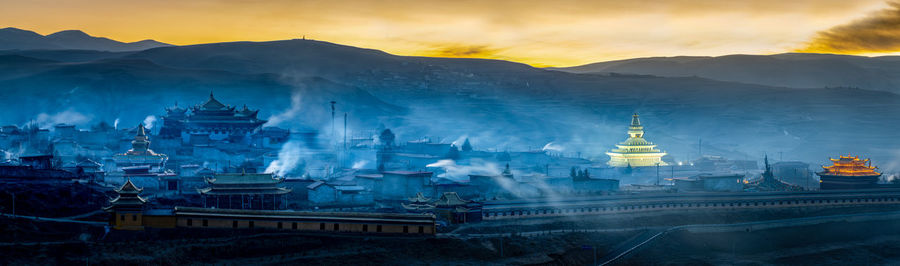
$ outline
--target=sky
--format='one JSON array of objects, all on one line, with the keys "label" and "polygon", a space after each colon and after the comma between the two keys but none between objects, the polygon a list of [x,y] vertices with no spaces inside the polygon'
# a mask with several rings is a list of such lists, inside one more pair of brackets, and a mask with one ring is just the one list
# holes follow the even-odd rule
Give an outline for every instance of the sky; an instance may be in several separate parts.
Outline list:
[{"label": "sky", "polygon": [[7,0],[0,12],[0,27],[14,27],[46,34],[75,28],[91,34],[128,42],[151,39],[178,45],[233,41],[261,41],[306,38],[381,50],[397,55],[487,58],[509,60],[537,66],[572,66],[596,62],[641,57],[690,55],[695,56],[713,56],[731,54],[769,54],[789,52],[812,52],[869,55],[892,54],[900,50],[900,5],[882,0],[756,0],[752,1],[692,0],[648,1],[594,0],[438,1],[434,0],[394,1],[329,0],[323,1],[281,0],[163,0],[145,1],[123,0]]}]

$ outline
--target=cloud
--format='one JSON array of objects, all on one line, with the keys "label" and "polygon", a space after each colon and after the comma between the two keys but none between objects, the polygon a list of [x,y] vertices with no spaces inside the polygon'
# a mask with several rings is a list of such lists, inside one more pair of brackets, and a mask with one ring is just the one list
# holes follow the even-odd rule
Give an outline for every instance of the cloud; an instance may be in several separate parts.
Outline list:
[{"label": "cloud", "polygon": [[487,45],[470,45],[453,44],[449,45],[437,46],[434,50],[426,53],[430,56],[445,57],[462,57],[485,58],[495,58],[500,49],[493,48]]},{"label": "cloud", "polygon": [[[743,1],[698,0],[645,1],[591,0],[539,1],[535,0],[459,1],[424,0],[372,1],[350,0],[312,1],[281,0],[261,1],[235,1],[213,0],[179,1],[174,0],[144,1],[85,0],[74,3],[48,5],[41,1],[8,1],[0,12],[5,24],[35,30],[45,35],[75,25],[91,34],[126,41],[134,41],[150,38],[179,45],[226,41],[260,41],[306,37],[313,39],[382,50],[399,55],[426,56],[458,56],[502,55],[505,59],[536,65],[562,66],[636,57],[675,55],[716,55],[740,53],[777,53],[801,47],[816,32],[885,7],[883,0],[765,0]],[[129,10],[129,16],[118,16],[123,10]]]},{"label": "cloud", "polygon": [[900,2],[888,2],[889,8],[874,12],[863,18],[819,32],[804,48],[795,51],[804,52],[858,54],[900,51]]}]

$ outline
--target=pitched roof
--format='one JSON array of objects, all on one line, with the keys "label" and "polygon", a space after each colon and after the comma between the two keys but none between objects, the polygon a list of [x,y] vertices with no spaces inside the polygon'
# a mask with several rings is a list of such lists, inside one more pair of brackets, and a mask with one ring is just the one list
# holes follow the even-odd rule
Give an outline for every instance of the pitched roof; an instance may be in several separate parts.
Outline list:
[{"label": "pitched roof", "polygon": [[422,192],[418,192],[415,197],[413,197],[409,198],[409,201],[415,203],[424,203],[430,201],[430,198],[426,198],[423,194]]},{"label": "pitched roof", "polygon": [[86,167],[100,167],[103,165],[90,159],[86,159],[86,160],[80,162],[76,164],[77,166]]},{"label": "pitched roof", "polygon": [[209,97],[207,101],[202,104],[201,103],[201,108],[209,110],[218,110],[228,107],[215,99],[213,93],[211,92]]},{"label": "pitched roof", "polygon": [[461,199],[456,192],[444,192],[438,200],[434,202],[434,205],[443,207],[456,206],[464,205],[468,203],[468,201]]},{"label": "pitched roof", "polygon": [[280,183],[283,179],[275,178],[272,174],[258,173],[222,173],[218,174],[214,174],[214,178],[208,179],[208,183],[221,184],[275,184]]},{"label": "pitched roof", "polygon": [[307,186],[307,189],[315,189],[319,187],[320,186],[324,185],[326,183],[323,181],[317,181]]},{"label": "pitched roof", "polygon": [[133,184],[130,179],[127,179],[125,183],[123,184],[121,188],[120,188],[115,191],[119,193],[126,192],[135,192],[139,193],[144,189],[136,187],[137,186]]}]

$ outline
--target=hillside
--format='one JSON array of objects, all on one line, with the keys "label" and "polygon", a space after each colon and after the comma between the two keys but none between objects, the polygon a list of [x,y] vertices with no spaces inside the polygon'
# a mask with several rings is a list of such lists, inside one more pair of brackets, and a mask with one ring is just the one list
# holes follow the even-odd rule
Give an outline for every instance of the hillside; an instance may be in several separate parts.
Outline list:
[{"label": "hillside", "polygon": [[596,74],[611,73],[650,75],[669,77],[688,77],[693,76],[717,80],[785,87],[806,88],[837,87],[851,87],[900,93],[900,56],[869,57],[823,54],[788,54],[771,55],[733,55],[714,57],[664,57],[642,58],[596,63],[573,67],[553,69],[573,73],[592,73]]},{"label": "hillside", "polygon": [[697,141],[702,137],[705,153],[752,159],[782,151],[786,160],[824,161],[827,157],[850,152],[870,155],[884,169],[893,161],[900,146],[890,133],[900,120],[893,110],[900,108],[900,95],[878,91],[846,88],[824,89],[802,89],[719,81],[695,77],[660,77],[640,75],[579,74],[533,68],[522,64],[496,60],[432,58],[396,56],[379,51],[310,40],[289,40],[270,42],[243,42],[154,48],[86,62],[42,61],[53,57],[31,58],[23,51],[16,60],[0,61],[0,69],[18,69],[15,75],[0,74],[0,87],[12,95],[0,103],[20,111],[0,117],[3,123],[22,123],[43,113],[51,115],[69,110],[91,116],[90,123],[120,119],[125,123],[136,123],[148,115],[159,115],[176,100],[183,105],[201,102],[212,89],[224,103],[262,109],[261,117],[284,114],[288,121],[278,126],[290,128],[327,128],[330,120],[329,100],[338,101],[338,112],[349,114],[351,131],[370,130],[382,125],[394,129],[401,141],[428,137],[449,142],[467,135],[477,149],[536,149],[551,141],[564,147],[564,153],[603,158],[603,152],[622,139],[632,112],[640,112],[649,138],[680,161],[696,157]]}]

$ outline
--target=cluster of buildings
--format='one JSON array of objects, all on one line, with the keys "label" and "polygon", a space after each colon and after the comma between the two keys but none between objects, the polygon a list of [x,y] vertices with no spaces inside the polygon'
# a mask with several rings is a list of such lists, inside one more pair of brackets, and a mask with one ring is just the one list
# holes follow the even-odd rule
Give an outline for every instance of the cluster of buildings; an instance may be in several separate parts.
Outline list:
[{"label": "cluster of buildings", "polygon": [[[166,223],[190,226],[201,217],[213,215],[209,210],[245,210],[249,212],[228,214],[262,217],[284,210],[339,213],[401,213],[426,214],[450,222],[480,222],[483,204],[521,199],[551,199],[601,196],[625,192],[724,192],[878,188],[880,175],[866,158],[840,156],[815,177],[807,164],[800,162],[780,162],[770,165],[766,157],[762,172],[755,161],[731,160],[716,156],[705,156],[686,164],[670,161],[667,154],[647,139],[638,115],[634,113],[626,132],[627,138],[608,151],[609,160],[600,162],[582,158],[556,155],[541,151],[487,151],[475,149],[467,138],[461,146],[424,139],[400,142],[388,128],[362,134],[375,137],[352,137],[340,146],[334,141],[320,141],[317,131],[298,132],[265,126],[266,120],[258,119],[259,111],[223,104],[211,94],[204,102],[187,108],[169,106],[155,134],[143,124],[125,129],[100,124],[88,130],[79,130],[69,125],[55,125],[52,131],[31,125],[22,128],[10,126],[0,128],[0,147],[4,147],[7,160],[0,165],[0,176],[7,178],[37,178],[85,179],[98,183],[118,186],[120,197],[112,201],[113,213],[134,212],[152,218],[140,193],[151,194],[156,198],[177,199],[187,206],[156,215]],[[282,149],[290,142],[301,143],[303,150],[291,171],[275,172],[266,169],[284,159]],[[277,223],[299,223],[307,216],[278,213],[286,216]],[[115,224],[125,227],[135,225],[116,219]],[[203,224],[218,222],[204,218]],[[337,223],[320,223],[329,228]],[[353,228],[367,232],[370,228]]]}]

